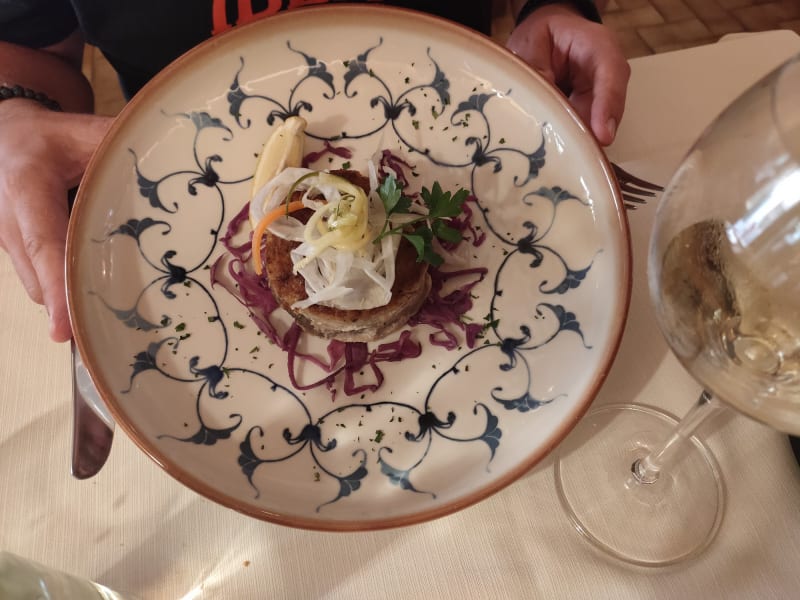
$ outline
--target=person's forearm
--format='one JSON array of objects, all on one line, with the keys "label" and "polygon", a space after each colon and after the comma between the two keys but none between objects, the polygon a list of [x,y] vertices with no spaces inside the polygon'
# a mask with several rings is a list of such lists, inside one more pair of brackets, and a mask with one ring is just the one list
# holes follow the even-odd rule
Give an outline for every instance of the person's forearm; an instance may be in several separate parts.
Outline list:
[{"label": "person's forearm", "polygon": [[[62,42],[45,49],[33,49],[0,41],[0,85],[11,87],[17,85],[42,93],[59,103],[63,110],[69,112],[93,112],[93,96],[91,86],[81,72],[81,60],[82,42],[78,36],[72,36]],[[17,100],[7,100],[0,103],[0,111],[4,103]]]}]

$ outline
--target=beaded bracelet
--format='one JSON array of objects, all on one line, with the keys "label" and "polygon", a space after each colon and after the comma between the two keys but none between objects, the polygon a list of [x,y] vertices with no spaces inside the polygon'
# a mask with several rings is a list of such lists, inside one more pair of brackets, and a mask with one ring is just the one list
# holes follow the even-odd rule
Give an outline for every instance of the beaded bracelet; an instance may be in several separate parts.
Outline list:
[{"label": "beaded bracelet", "polygon": [[62,108],[58,102],[50,98],[46,94],[18,85],[9,86],[3,85],[0,88],[0,101],[15,98],[21,98],[33,100],[45,107],[51,110],[61,112]]},{"label": "beaded bracelet", "polygon": [[595,4],[592,0],[528,0],[522,8],[517,16],[516,23],[518,25],[528,16],[537,9],[546,5],[554,4],[558,4],[566,2],[571,4],[587,19],[598,23],[602,22],[599,12]]}]

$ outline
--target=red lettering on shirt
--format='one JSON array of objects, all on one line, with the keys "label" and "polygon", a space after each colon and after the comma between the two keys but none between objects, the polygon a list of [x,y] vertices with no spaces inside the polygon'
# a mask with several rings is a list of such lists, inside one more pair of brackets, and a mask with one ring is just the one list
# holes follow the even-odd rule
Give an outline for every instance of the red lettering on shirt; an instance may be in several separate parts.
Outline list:
[{"label": "red lettering on shirt", "polygon": [[[236,25],[242,25],[257,19],[273,15],[281,11],[286,0],[268,0],[267,7],[254,13],[251,0],[236,0],[237,12],[237,19],[235,23],[229,23],[227,19],[227,4],[234,0],[212,0],[212,35],[217,35],[232,28]],[[309,5],[328,3],[331,0],[288,0],[287,10]],[[379,2],[382,0],[365,0],[369,2]]]}]

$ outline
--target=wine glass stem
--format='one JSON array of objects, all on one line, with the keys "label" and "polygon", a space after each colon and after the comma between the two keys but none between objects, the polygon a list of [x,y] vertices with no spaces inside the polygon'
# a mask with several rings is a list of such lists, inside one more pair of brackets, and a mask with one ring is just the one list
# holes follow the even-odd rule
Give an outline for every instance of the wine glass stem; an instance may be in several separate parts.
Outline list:
[{"label": "wine glass stem", "polygon": [[682,449],[699,425],[722,407],[717,399],[705,390],[700,395],[697,401],[687,414],[682,418],[668,438],[660,447],[655,449],[644,457],[636,460],[632,465],[631,469],[635,479],[639,483],[646,484],[655,483],[658,479],[661,472],[676,462],[680,455]]}]

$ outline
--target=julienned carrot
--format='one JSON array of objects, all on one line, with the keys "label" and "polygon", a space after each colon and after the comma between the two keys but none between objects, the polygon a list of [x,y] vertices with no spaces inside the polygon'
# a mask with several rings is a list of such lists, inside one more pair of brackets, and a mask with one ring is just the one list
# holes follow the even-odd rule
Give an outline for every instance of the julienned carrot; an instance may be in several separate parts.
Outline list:
[{"label": "julienned carrot", "polygon": [[252,252],[255,271],[258,275],[262,275],[263,267],[261,253],[261,243],[267,228],[280,217],[302,209],[305,207],[302,200],[297,200],[278,206],[263,216],[254,230],[252,238]]}]

